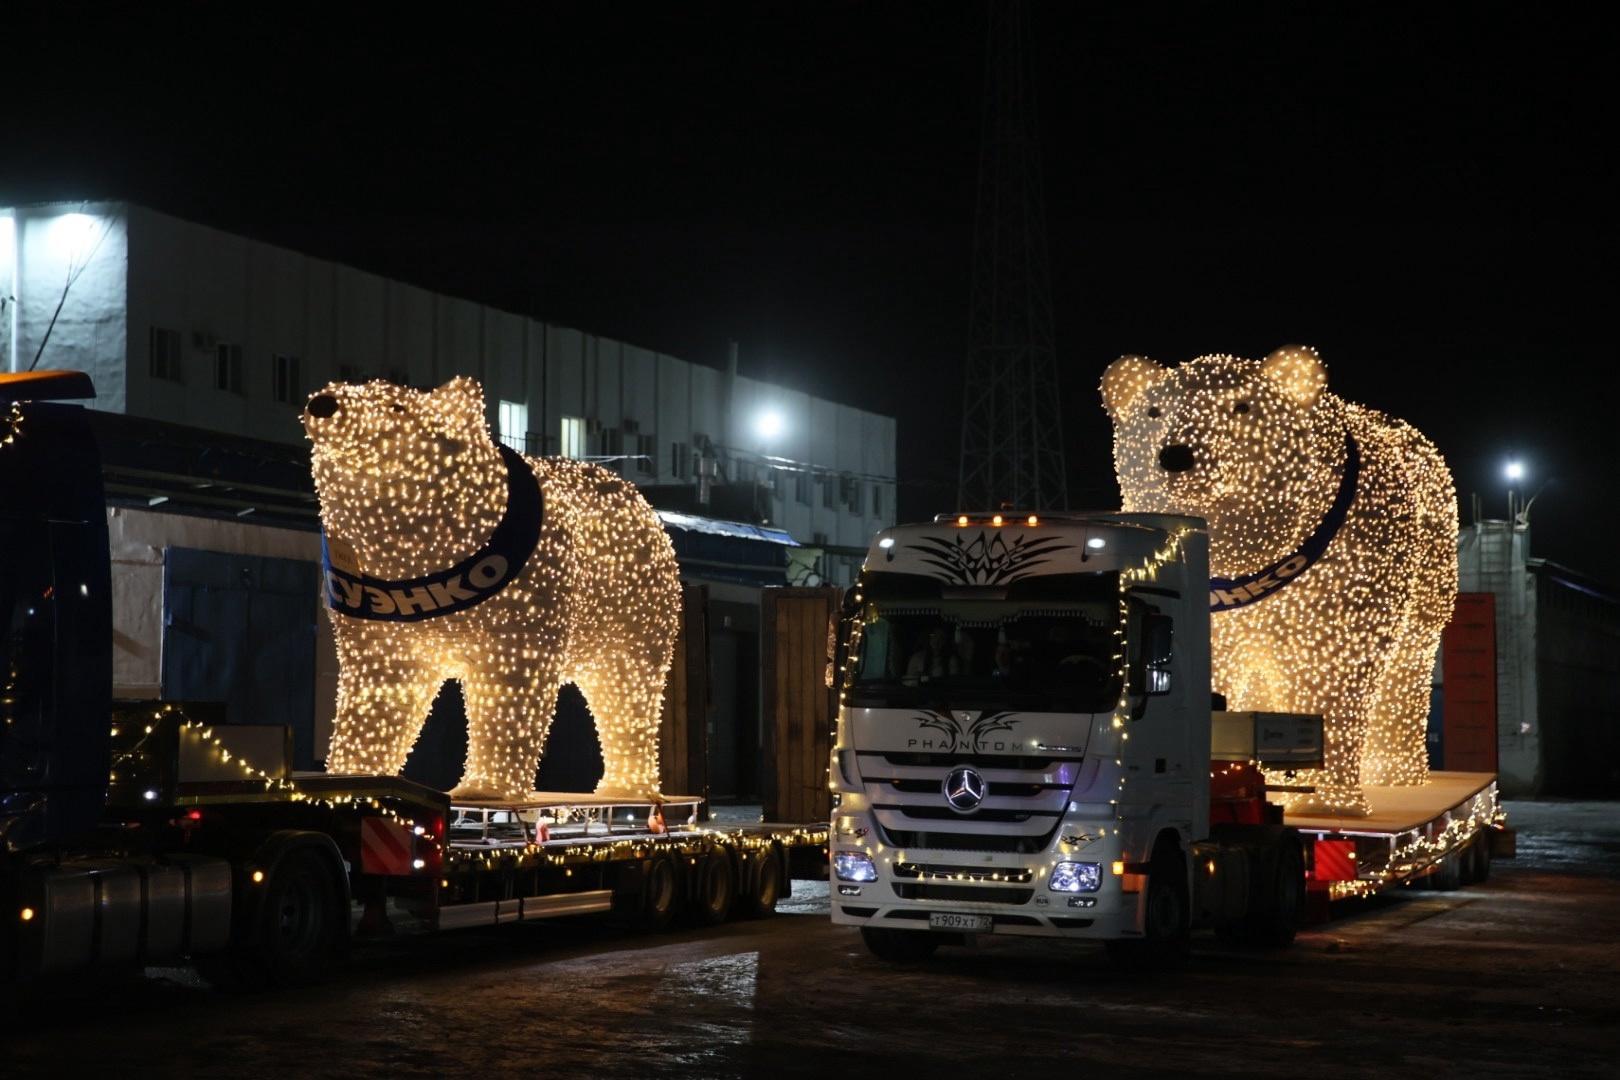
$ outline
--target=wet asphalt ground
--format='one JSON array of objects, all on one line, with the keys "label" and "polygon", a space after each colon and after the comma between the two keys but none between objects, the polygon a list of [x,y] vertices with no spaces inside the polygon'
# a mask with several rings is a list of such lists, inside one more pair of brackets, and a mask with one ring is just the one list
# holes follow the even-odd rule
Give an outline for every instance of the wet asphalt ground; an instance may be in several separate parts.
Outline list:
[{"label": "wet asphalt ground", "polygon": [[774,919],[636,936],[585,920],[477,931],[363,949],[335,980],[315,989],[246,997],[217,994],[185,970],[154,969],[131,979],[84,984],[26,1000],[5,1022],[0,1076],[308,1077],[718,1077],[1075,1078],[1102,1075],[1620,1077],[1620,803],[1513,803],[1519,858],[1496,863],[1490,881],[1448,894],[1415,889],[1348,907],[1280,953],[1243,952],[1201,935],[1187,971],[1154,977],[1115,972],[1098,946],[986,937],[975,949],[947,949],[925,967],[894,968],[869,957],[854,932],[830,926],[825,883],[800,883]]}]

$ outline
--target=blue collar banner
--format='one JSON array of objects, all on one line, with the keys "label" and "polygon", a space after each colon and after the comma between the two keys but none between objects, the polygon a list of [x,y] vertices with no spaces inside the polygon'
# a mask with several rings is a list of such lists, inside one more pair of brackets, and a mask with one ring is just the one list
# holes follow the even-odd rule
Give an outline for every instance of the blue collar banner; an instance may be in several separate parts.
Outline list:
[{"label": "blue collar banner", "polygon": [[381,621],[414,622],[467,610],[499,592],[520,574],[536,547],[543,518],[542,499],[537,478],[523,457],[502,444],[498,446],[507,471],[507,506],[502,518],[481,548],[451,568],[413,579],[392,582],[355,572],[352,559],[338,558],[349,567],[334,565],[332,546],[322,531],[322,559],[328,606],[349,617]]},{"label": "blue collar banner", "polygon": [[1306,570],[1324,554],[1346,519],[1356,494],[1359,472],[1359,447],[1347,429],[1344,473],[1333,504],[1317,527],[1296,551],[1257,571],[1235,578],[1211,578],[1210,608],[1212,612],[1226,611],[1253,603],[1273,594]]}]

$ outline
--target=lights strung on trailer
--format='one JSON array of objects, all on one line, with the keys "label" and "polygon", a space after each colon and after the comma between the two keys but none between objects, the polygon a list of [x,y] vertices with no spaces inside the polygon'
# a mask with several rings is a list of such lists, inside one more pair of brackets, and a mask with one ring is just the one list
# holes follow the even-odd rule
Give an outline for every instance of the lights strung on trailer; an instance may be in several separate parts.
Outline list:
[{"label": "lights strung on trailer", "polygon": [[1038,515],[1032,514],[1027,517],[1027,525],[1032,526],[1037,526],[1039,523]]}]

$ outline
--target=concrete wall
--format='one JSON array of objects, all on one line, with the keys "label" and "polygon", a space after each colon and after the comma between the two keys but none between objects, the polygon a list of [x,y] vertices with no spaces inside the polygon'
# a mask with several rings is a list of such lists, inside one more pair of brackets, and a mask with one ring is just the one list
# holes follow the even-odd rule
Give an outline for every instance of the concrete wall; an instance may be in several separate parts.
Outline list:
[{"label": "concrete wall", "polygon": [[83,369],[93,377],[98,393],[95,407],[121,412],[126,406],[125,353],[128,228],[124,208],[118,203],[61,203],[0,210],[0,365],[7,370],[27,370],[37,357],[39,368]]},{"label": "concrete wall", "polygon": [[[319,534],[228,521],[113,507],[108,512],[112,573],[114,696],[126,698],[153,699],[161,697],[164,548],[174,546],[242,555],[275,557],[320,562]],[[317,760],[324,757],[330,737],[337,693],[337,661],[330,623],[318,594],[311,594],[310,602],[316,635],[314,746]]]},{"label": "concrete wall", "polygon": [[1535,794],[1542,786],[1542,732],[1537,710],[1535,640],[1536,599],[1534,583],[1527,569],[1529,528],[1500,521],[1486,521],[1464,528],[1459,535],[1459,590],[1463,592],[1487,592],[1495,595],[1499,770],[1503,793],[1512,795]]}]

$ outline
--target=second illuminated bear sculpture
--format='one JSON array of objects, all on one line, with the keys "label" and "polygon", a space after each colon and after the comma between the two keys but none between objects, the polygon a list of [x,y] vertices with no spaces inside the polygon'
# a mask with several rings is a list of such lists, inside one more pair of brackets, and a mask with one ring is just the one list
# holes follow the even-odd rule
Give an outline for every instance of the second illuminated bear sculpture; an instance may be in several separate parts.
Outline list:
[{"label": "second illuminated bear sculpture", "polygon": [[339,658],[338,704],[327,767],[333,773],[393,774],[402,768],[443,682],[454,678],[463,686],[468,724],[468,755],[458,795],[515,798],[531,792],[561,683],[572,682],[582,691],[595,719],[605,767],[597,792],[621,797],[652,798],[658,783],[658,733],[662,695],[677,629],[679,586],[673,550],[657,516],[633,486],[600,466],[564,458],[525,458],[491,440],[480,386],[460,377],[428,393],[381,382],[329,385],[311,397],[304,414],[326,543],[326,589]]},{"label": "second illuminated bear sculpture", "polygon": [[1102,395],[1115,429],[1115,462],[1125,510],[1189,514],[1207,519],[1210,537],[1213,676],[1230,709],[1321,714],[1325,719],[1325,768],[1309,776],[1321,808],[1354,813],[1367,809],[1360,785],[1422,784],[1427,776],[1425,733],[1431,673],[1441,631],[1452,612],[1457,583],[1457,519],[1452,477],[1432,443],[1408,424],[1329,394],[1326,368],[1313,350],[1290,345],[1259,362],[1216,354],[1169,369],[1143,357],[1125,356],[1106,369]]}]

